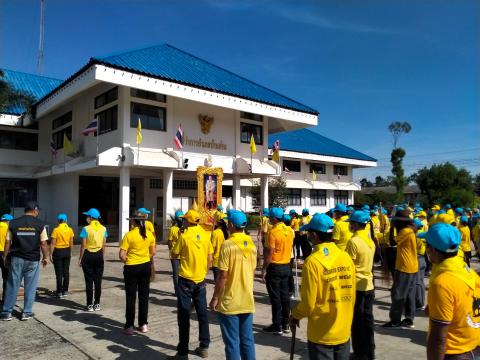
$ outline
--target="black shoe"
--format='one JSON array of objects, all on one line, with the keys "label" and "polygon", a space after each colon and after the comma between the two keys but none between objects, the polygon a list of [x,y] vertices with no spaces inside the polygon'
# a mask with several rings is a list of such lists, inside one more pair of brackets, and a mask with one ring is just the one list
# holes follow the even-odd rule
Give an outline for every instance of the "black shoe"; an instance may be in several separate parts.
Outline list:
[{"label": "black shoe", "polygon": [[207,358],[208,356],[208,348],[198,347],[194,350],[194,354],[200,357],[201,358]]},{"label": "black shoe", "polygon": [[404,327],[408,328],[413,329],[414,327],[413,321],[411,319],[405,318],[403,321],[402,319],[401,326]]},{"label": "black shoe", "polygon": [[288,325],[283,325],[282,327],[282,331],[284,334],[288,334],[290,333],[290,329]]},{"label": "black shoe", "polygon": [[400,328],[402,327],[402,323],[400,322],[395,322],[389,321],[391,322],[388,322],[382,325],[383,328]]},{"label": "black shoe", "polygon": [[3,321],[11,321],[12,319],[11,313],[1,313],[0,316],[0,320]]},{"label": "black shoe", "polygon": [[32,313],[22,313],[21,318],[20,320],[22,321],[26,321],[33,317],[35,315]]},{"label": "black shoe", "polygon": [[283,333],[281,328],[276,326],[272,324],[272,325],[269,326],[262,329],[263,331],[264,332],[273,334],[278,335],[282,335]]}]

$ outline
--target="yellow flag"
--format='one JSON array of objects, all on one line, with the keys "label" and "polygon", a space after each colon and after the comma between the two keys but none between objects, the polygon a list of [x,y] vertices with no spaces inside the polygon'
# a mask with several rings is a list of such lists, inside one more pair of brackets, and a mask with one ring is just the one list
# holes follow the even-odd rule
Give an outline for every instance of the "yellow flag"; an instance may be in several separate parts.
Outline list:
[{"label": "yellow flag", "polygon": [[136,137],[136,141],[137,145],[141,144],[143,139],[142,135],[141,120],[139,117],[137,125]]},{"label": "yellow flag", "polygon": [[279,152],[278,150],[274,150],[272,156],[272,160],[278,163],[279,163]]},{"label": "yellow flag", "polygon": [[314,169],[312,172],[312,181],[316,181],[317,179],[317,175]]},{"label": "yellow flag", "polygon": [[63,140],[63,144],[64,154],[67,155],[74,153],[75,150],[73,145],[68,138],[64,132]]},{"label": "yellow flag", "polygon": [[251,135],[250,146],[250,151],[253,156],[256,152],[256,146],[253,134]]}]

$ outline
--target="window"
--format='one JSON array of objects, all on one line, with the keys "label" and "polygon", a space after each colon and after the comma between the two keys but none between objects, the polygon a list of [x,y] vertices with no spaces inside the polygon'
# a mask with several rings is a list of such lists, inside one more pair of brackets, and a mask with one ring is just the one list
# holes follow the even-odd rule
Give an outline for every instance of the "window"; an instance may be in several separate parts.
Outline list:
[{"label": "window", "polygon": [[247,119],[256,121],[263,122],[263,116],[258,114],[251,113],[245,112],[240,112],[240,117],[244,119]]},{"label": "window", "polygon": [[319,206],[326,205],[326,190],[317,190],[311,189],[310,192],[311,205],[314,206]]},{"label": "window", "polygon": [[52,129],[56,129],[72,121],[72,113],[71,111],[57,118],[52,121]]},{"label": "window", "polygon": [[297,206],[301,205],[301,189],[287,189],[287,204],[290,206]]},{"label": "window", "polygon": [[191,190],[196,190],[197,188],[197,181],[193,180],[174,180],[173,183],[173,187],[174,189]]},{"label": "window", "polygon": [[159,102],[166,103],[166,95],[161,94],[133,88],[132,87],[130,92],[132,97],[155,101]]},{"label": "window", "polygon": [[223,185],[222,188],[222,197],[227,198],[232,197],[233,191],[233,186],[227,186]]},{"label": "window", "polygon": [[118,117],[118,113],[117,106],[113,106],[101,112],[95,114],[95,117],[97,117],[99,121],[99,134],[103,134],[117,129]]},{"label": "window", "polygon": [[301,165],[300,161],[288,160],[283,160],[283,168],[282,166],[283,171],[288,172],[300,172],[301,170]]},{"label": "window", "polygon": [[131,128],[137,128],[138,118],[142,119],[141,120],[142,129],[156,130],[161,131],[166,131],[166,108],[160,107],[144,104],[132,102],[131,105],[131,117],[130,124]]},{"label": "window", "polygon": [[346,166],[338,165],[334,165],[334,175],[348,176],[348,167]]},{"label": "window", "polygon": [[163,189],[163,179],[153,178],[151,179],[150,180],[150,189]]},{"label": "window", "polygon": [[309,163],[309,172],[312,173],[313,173],[314,170],[316,174],[325,174],[326,172],[326,167],[324,163]]},{"label": "window", "polygon": [[258,145],[263,145],[263,128],[262,126],[245,123],[241,122],[243,123],[240,123],[241,131],[241,142],[244,143],[250,143],[251,136],[253,133],[254,140],[257,146]]},{"label": "window", "polygon": [[99,108],[108,104],[118,99],[118,87],[115,87],[110,90],[96,97],[94,101],[95,109]]},{"label": "window", "polygon": [[335,190],[334,193],[334,202],[335,204],[340,203],[347,204],[348,202],[348,191],[340,190]]},{"label": "window", "polygon": [[20,132],[0,130],[0,148],[7,149],[19,150],[32,151],[38,151],[38,134],[34,133]]},{"label": "window", "polygon": [[52,139],[53,145],[56,150],[64,148],[63,147],[63,143],[64,135],[65,133],[67,137],[70,141],[72,138],[72,127],[71,125],[63,129],[57,131],[52,134]]}]

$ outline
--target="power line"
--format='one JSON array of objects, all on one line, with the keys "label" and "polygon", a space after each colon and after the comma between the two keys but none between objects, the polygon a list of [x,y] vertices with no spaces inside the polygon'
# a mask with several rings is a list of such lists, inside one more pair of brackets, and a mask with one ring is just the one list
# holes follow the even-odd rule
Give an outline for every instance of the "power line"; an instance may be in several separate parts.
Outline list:
[{"label": "power line", "polygon": [[[474,148],[460,150],[456,150],[441,152],[426,153],[409,155],[408,154],[407,152],[407,156],[410,158],[415,157],[419,157],[436,155],[440,155],[456,153],[467,152],[478,150],[480,150],[480,147],[476,147]],[[376,160],[388,160],[391,158],[389,157],[385,157],[383,158],[379,158]]]}]

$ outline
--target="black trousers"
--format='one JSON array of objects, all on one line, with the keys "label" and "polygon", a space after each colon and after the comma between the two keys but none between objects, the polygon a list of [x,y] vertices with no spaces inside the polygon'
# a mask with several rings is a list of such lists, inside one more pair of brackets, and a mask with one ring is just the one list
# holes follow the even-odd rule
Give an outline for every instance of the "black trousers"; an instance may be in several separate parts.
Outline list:
[{"label": "black trousers", "polygon": [[312,252],[312,247],[309,241],[308,240],[308,235],[304,234],[306,235],[300,235],[300,244],[304,261]]},{"label": "black trousers", "polygon": [[374,319],[373,312],[374,290],[368,291],[357,291],[352,326],[351,336],[353,351],[356,356],[361,359],[368,360],[374,359],[375,348],[374,335]]},{"label": "black trousers", "polygon": [[126,319],[125,328],[134,326],[135,314],[135,309],[137,294],[138,292],[138,325],[140,326],[148,324],[148,304],[150,285],[151,263],[149,260],[149,262],[136,265],[125,265],[123,273],[124,275],[126,299],[126,308],[125,315]]},{"label": "black trousers", "polygon": [[[86,289],[86,295],[87,305],[100,304],[102,279],[104,268],[103,250],[96,252],[90,252],[85,250],[82,260],[82,267],[84,274]],[[95,286],[95,299],[93,299],[93,289]]]},{"label": "black trousers", "polygon": [[71,256],[71,248],[60,248],[62,249],[55,248],[52,257],[56,278],[56,288],[57,294],[68,292],[69,286],[69,272]]},{"label": "black trousers", "polygon": [[289,264],[270,264],[267,269],[266,278],[266,284],[272,308],[272,324],[279,328],[281,326],[287,326],[288,324],[290,313],[289,279],[291,271]]},{"label": "black trousers", "polygon": [[299,232],[297,230],[295,233],[294,241],[293,246],[294,244],[294,249],[297,260],[298,259],[300,258],[301,244],[301,236]]},{"label": "black trousers", "polygon": [[3,303],[5,296],[6,287],[8,275],[8,268],[5,266],[3,258],[4,252],[0,252],[0,268],[2,276],[2,283],[3,281],[2,290],[2,295],[1,302]]}]

